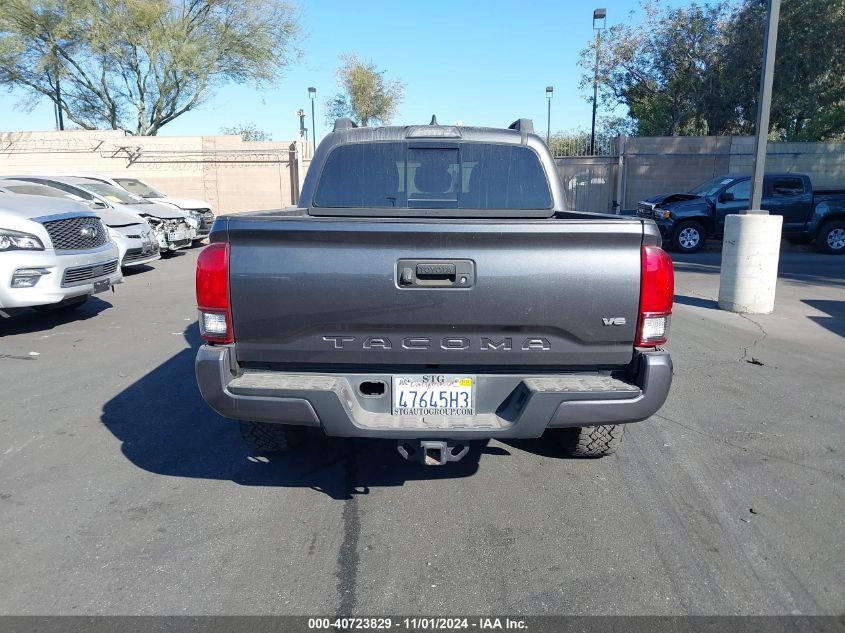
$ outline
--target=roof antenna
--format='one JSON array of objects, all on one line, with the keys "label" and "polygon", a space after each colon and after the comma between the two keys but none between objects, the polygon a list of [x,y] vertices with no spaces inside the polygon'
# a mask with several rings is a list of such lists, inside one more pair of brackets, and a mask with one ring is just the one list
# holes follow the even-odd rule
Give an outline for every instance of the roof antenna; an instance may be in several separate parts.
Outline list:
[{"label": "roof antenna", "polygon": [[429,125],[432,126],[437,126],[438,124],[436,117],[436,115],[432,115],[431,121]]}]

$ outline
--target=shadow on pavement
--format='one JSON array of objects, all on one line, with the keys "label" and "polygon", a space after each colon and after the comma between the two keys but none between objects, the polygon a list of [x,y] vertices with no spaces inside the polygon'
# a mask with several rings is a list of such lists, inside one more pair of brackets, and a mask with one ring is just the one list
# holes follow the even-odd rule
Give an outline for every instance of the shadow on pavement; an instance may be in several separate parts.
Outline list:
[{"label": "shadow on pavement", "polygon": [[679,261],[674,253],[672,256],[675,272],[687,272],[713,274],[720,274],[720,264],[718,263],[691,262],[687,261]]},{"label": "shadow on pavement", "polygon": [[815,309],[827,314],[829,316],[808,316],[807,318],[834,333],[845,338],[845,301],[839,300],[803,300],[804,303]]},{"label": "shadow on pavement", "polygon": [[683,295],[674,295],[674,303],[683,305],[713,309],[718,309],[718,304],[716,301],[699,297]]},{"label": "shadow on pavement", "polygon": [[122,271],[124,278],[130,277],[147,272],[151,270],[154,270],[154,266],[151,264],[140,264],[142,265],[132,266],[127,268],[123,268]]},{"label": "shadow on pavement", "polygon": [[845,287],[845,277],[839,277],[827,275],[811,275],[783,272],[779,272],[778,277],[783,279],[787,279],[793,282],[810,286],[841,286]]},{"label": "shadow on pavement", "polygon": [[546,457],[556,459],[562,459],[575,460],[579,459],[563,454],[559,441],[555,438],[552,431],[548,431],[542,437],[529,439],[501,439],[499,441],[508,446],[521,451],[534,454],[542,457]]},{"label": "shadow on pavement", "polygon": [[112,307],[112,304],[97,297],[92,297],[78,308],[68,311],[42,312],[31,308],[17,309],[7,318],[0,317],[0,337],[10,335],[48,331],[54,328],[71,322],[88,320],[95,317],[102,312]]},{"label": "shadow on pavement", "polygon": [[238,423],[215,414],[201,398],[194,378],[194,358],[201,342],[196,322],[184,332],[190,347],[180,352],[127,388],[104,405],[101,421],[122,443],[121,451],[133,464],[149,472],[170,476],[227,480],[249,486],[307,487],[324,493],[334,499],[348,499],[357,494],[367,494],[372,487],[401,486],[408,480],[448,479],[471,476],[478,470],[480,455],[485,454],[509,455],[508,451],[479,442],[470,442],[470,453],[459,462],[439,467],[429,467],[407,462],[397,453],[395,440],[350,439],[318,437],[296,453],[276,455],[252,455],[239,436]]},{"label": "shadow on pavement", "polygon": [[[778,278],[810,285],[822,285],[845,286],[845,275],[841,257],[812,252],[790,252],[781,254],[778,267]],[[670,254],[673,260],[675,272],[682,272],[712,274],[719,275],[721,268],[721,253],[702,252],[694,254],[681,254],[673,252]]]}]

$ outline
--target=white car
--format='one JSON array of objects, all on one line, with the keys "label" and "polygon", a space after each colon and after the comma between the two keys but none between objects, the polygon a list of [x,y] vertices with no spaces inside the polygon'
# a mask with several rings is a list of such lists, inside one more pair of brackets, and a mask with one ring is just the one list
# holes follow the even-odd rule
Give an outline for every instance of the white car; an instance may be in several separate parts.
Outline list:
[{"label": "white car", "polygon": [[167,204],[180,209],[197,222],[197,239],[203,239],[208,236],[215,217],[210,204],[204,200],[169,196],[165,194],[139,178],[122,176],[107,176],[99,174],[72,174],[75,176],[95,180],[118,187],[152,202]]},{"label": "white car", "polygon": [[45,307],[55,309],[71,309],[79,306],[93,294],[106,291],[122,280],[117,247],[110,239],[107,231],[101,220],[84,205],[68,200],[38,196],[0,193],[0,310],[7,315],[9,309],[29,307]]},{"label": "white car", "polygon": [[87,200],[101,203],[96,208],[98,214],[102,208],[109,207],[132,214],[151,226],[162,253],[172,252],[190,246],[197,235],[193,227],[196,223],[182,211],[172,206],[152,203],[127,192],[123,189],[87,178],[72,176],[34,175],[6,177],[42,184],[74,194]]},{"label": "white car", "polygon": [[[114,208],[88,204],[106,226],[110,237],[118,248],[121,268],[144,265],[160,259],[160,248],[152,229],[135,214],[123,212]],[[11,193],[25,195],[35,195],[73,200],[85,204],[85,200],[80,196],[41,184],[11,179],[0,179],[0,187]]]}]

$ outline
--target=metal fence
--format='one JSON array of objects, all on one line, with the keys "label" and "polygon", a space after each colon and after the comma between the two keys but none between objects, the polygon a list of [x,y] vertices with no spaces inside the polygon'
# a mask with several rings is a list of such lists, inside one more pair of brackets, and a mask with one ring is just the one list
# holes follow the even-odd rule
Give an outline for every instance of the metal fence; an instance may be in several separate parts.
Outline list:
[{"label": "metal fence", "polygon": [[592,148],[589,134],[574,134],[566,136],[553,137],[549,142],[550,150],[554,156],[563,185],[566,205],[568,209],[580,211],[603,213],[614,213],[618,207],[615,197],[618,174],[618,158],[621,139],[603,136],[597,137]]},{"label": "metal fence", "polygon": [[590,135],[586,133],[552,137],[549,142],[549,148],[554,158],[597,156],[610,156],[617,154],[618,141],[617,137],[600,136],[596,138],[594,147],[590,148]]},{"label": "metal fence", "polygon": [[572,210],[603,213],[616,213],[615,196],[618,168],[618,160],[616,156],[586,156],[582,157],[566,157],[555,159],[563,185],[566,207]]}]

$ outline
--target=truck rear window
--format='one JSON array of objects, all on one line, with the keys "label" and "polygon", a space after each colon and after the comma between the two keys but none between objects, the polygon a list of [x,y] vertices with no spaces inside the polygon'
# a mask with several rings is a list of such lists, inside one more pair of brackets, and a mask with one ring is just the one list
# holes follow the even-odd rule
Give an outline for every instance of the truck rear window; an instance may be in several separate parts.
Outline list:
[{"label": "truck rear window", "polygon": [[400,208],[531,209],[551,209],[552,201],[549,185],[542,165],[535,151],[523,146],[476,143],[462,143],[449,146],[417,146],[402,142],[343,144],[333,150],[327,159],[315,192],[314,206],[333,208]]}]

